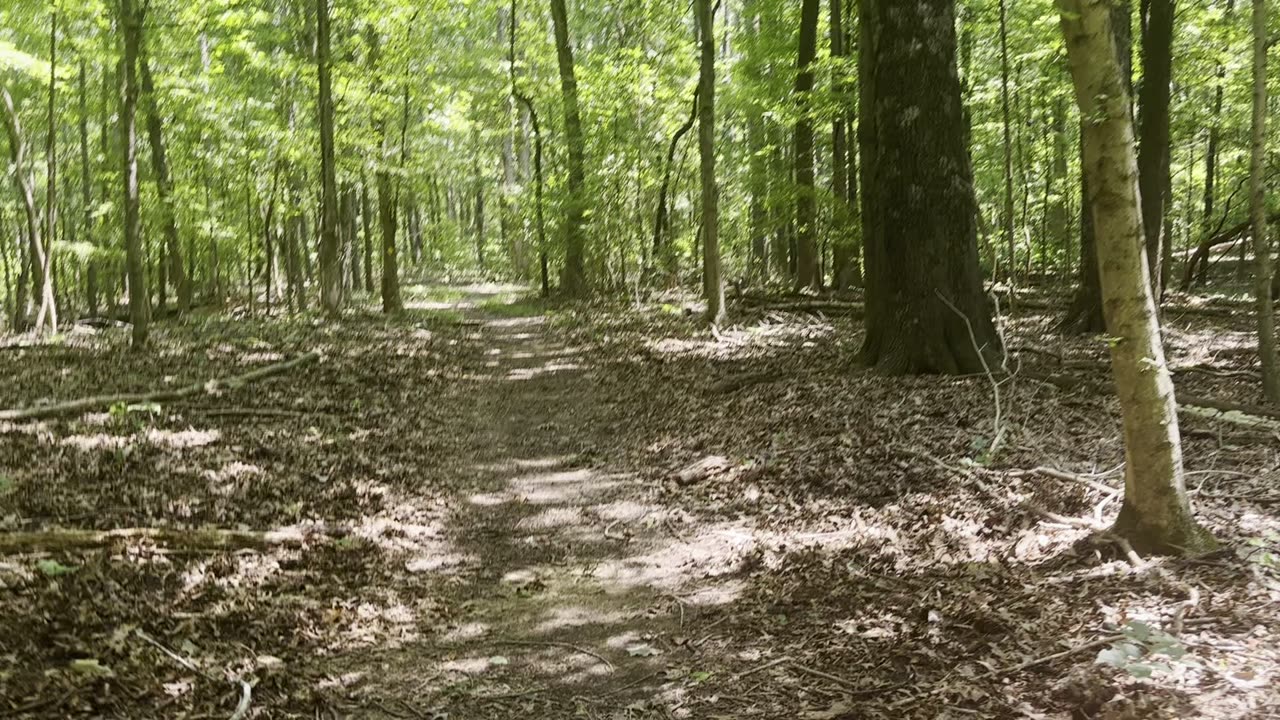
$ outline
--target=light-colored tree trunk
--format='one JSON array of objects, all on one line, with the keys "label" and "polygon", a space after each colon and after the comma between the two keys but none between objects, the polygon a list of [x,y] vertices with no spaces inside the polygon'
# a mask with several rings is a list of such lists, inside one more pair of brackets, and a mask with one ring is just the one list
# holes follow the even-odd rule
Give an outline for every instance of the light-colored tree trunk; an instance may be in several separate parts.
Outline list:
[{"label": "light-colored tree trunk", "polygon": [[[14,167],[15,183],[26,215],[27,262],[22,265],[22,272],[30,275],[32,292],[39,292],[41,297],[39,319],[48,319],[47,307],[53,300],[52,281],[49,259],[41,233],[42,224],[35,202],[32,178],[26,168],[26,146],[18,116],[7,88],[0,87],[0,97],[3,101],[10,151],[10,157]],[[22,317],[22,325],[29,320],[26,292],[22,290],[23,284],[20,278],[19,283],[18,312]],[[36,332],[43,330],[43,322],[36,325]]]},{"label": "light-colored tree trunk", "polygon": [[1267,127],[1267,50],[1268,44],[1266,0],[1253,0],[1253,89],[1250,182],[1250,204],[1252,233],[1255,256],[1255,286],[1258,346],[1261,363],[1264,393],[1268,402],[1280,402],[1280,368],[1277,363],[1274,315],[1271,292],[1272,274],[1271,249],[1269,243],[1265,190]]},{"label": "light-colored tree trunk", "polygon": [[700,63],[699,118],[699,142],[701,167],[703,258],[704,293],[707,301],[706,320],[714,325],[722,324],[725,319],[724,285],[722,276],[719,246],[719,214],[715,159],[715,60],[716,44],[714,30],[714,12],[710,0],[696,0],[695,6],[700,34],[701,59]]},{"label": "light-colored tree trunk", "polygon": [[1125,500],[1113,531],[1131,541],[1140,552],[1194,553],[1214,546],[1213,538],[1194,521],[1185,488],[1174,388],[1161,345],[1157,314],[1145,251],[1133,123],[1115,49],[1110,4],[1107,0],[1058,0],[1077,100],[1084,122],[1084,170],[1088,179],[1105,313],[1110,341],[1113,374],[1122,412],[1126,454]]}]

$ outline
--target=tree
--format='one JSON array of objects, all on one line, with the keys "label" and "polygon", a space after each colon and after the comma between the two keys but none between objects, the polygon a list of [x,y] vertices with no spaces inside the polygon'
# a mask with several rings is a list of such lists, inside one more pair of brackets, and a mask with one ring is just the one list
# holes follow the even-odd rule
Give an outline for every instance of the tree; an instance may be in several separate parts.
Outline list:
[{"label": "tree", "polygon": [[141,44],[139,61],[142,96],[145,100],[149,143],[151,151],[151,161],[159,198],[167,264],[166,270],[178,293],[177,310],[179,314],[186,312],[190,307],[193,295],[193,287],[186,275],[183,263],[181,246],[179,241],[174,204],[174,186],[164,137],[163,122],[159,109],[145,41],[140,39]]},{"label": "tree", "polygon": [[1175,0],[1143,0],[1142,37],[1142,82],[1139,97],[1139,124],[1138,167],[1146,250],[1157,299],[1162,295],[1167,268],[1163,268],[1164,220],[1169,182],[1170,122],[1170,105],[1172,74],[1172,52],[1175,6]]},{"label": "tree", "polygon": [[1004,200],[1001,225],[1006,249],[1006,264],[1003,274],[1010,279],[1014,278],[1017,261],[1015,242],[1014,191],[1014,176],[1013,147],[1010,99],[1010,68],[1008,47],[1007,0],[999,0],[999,24],[1001,67],[1001,99],[1003,134],[1004,176]]},{"label": "tree", "polygon": [[[42,239],[39,215],[35,202],[32,177],[25,168],[27,148],[16,109],[7,88],[0,87],[0,98],[4,106],[11,161],[14,167],[15,184],[25,213],[28,244],[29,271],[32,278],[32,292],[40,292],[40,300],[35,327],[37,332],[42,332],[48,319],[51,332],[56,332],[56,312],[50,313],[54,309],[53,274],[51,270],[51,255]],[[28,300],[18,292],[17,304],[19,308]],[[15,310],[15,318],[21,315],[25,324],[28,312]]]},{"label": "tree", "polygon": [[[1082,201],[1080,215],[1081,222],[1078,284],[1067,313],[1060,326],[1067,331],[1084,334],[1105,332],[1106,328],[1102,304],[1102,293],[1098,268],[1098,259],[1092,210]],[[1130,32],[1132,9],[1130,0],[1117,0],[1111,7],[1113,41],[1122,79],[1127,90],[1132,96],[1132,52]],[[1082,199],[1089,197],[1088,176],[1082,172],[1080,186]],[[1083,165],[1084,151],[1082,126],[1080,150],[1080,160]]]},{"label": "tree", "polygon": [[145,348],[148,340],[150,315],[149,298],[146,285],[145,264],[141,240],[141,215],[138,176],[136,118],[138,95],[137,69],[141,40],[143,16],[135,7],[134,0],[120,0],[120,23],[123,30],[123,53],[121,65],[122,88],[120,117],[121,147],[123,155],[124,231],[130,319],[132,326],[132,346],[136,351]]},{"label": "tree", "polygon": [[713,325],[723,324],[725,317],[724,285],[721,273],[719,233],[718,193],[716,175],[715,126],[715,63],[716,43],[713,11],[710,0],[696,0],[695,7],[700,36],[701,53],[699,103],[699,146],[701,162],[701,184],[704,294],[707,301],[706,319]]},{"label": "tree", "polygon": [[844,289],[856,283],[860,276],[853,238],[848,230],[853,204],[850,200],[850,188],[856,189],[856,180],[849,171],[850,164],[847,135],[850,114],[844,110],[847,102],[845,95],[848,90],[841,65],[846,56],[843,8],[846,0],[830,0],[829,11],[830,22],[829,26],[831,53],[835,67],[832,83],[838,109],[832,125],[832,164],[831,181],[836,220],[834,231],[836,235],[833,250],[832,267],[833,283],[839,289]]},{"label": "tree", "polygon": [[550,0],[564,112],[564,128],[568,170],[567,175],[564,228],[565,246],[565,263],[562,275],[562,288],[567,295],[574,296],[585,294],[588,288],[585,263],[585,242],[583,225],[586,211],[584,143],[580,113],[578,86],[568,24],[568,18],[565,0]]},{"label": "tree", "polygon": [[1124,503],[1113,530],[1141,552],[1193,552],[1212,546],[1213,540],[1193,519],[1185,487],[1173,382],[1164,357],[1145,247],[1134,135],[1127,90],[1116,54],[1109,3],[1105,0],[1060,0],[1061,18],[1077,100],[1084,122],[1084,157],[1098,249],[1100,275],[1111,353],[1113,375],[1122,411],[1126,454]]},{"label": "tree", "polygon": [[862,231],[866,261],[867,331],[861,359],[886,373],[983,373],[1001,349],[983,293],[978,259],[972,173],[965,141],[965,125],[956,66],[955,0],[926,0],[903,7],[891,0],[861,0],[859,76],[861,81],[859,142],[862,156]]},{"label": "tree", "polygon": [[337,194],[334,145],[334,108],[331,85],[330,26],[328,0],[317,0],[317,29],[316,58],[318,69],[319,99],[319,124],[321,147],[321,207],[319,252],[321,304],[324,310],[329,316],[335,316],[341,312],[343,275],[341,266],[338,231]]},{"label": "tree", "polygon": [[811,97],[814,86],[814,75],[811,67],[816,55],[819,0],[802,0],[795,93],[798,111],[794,132],[794,157],[796,181],[796,285],[800,288],[818,288],[821,284],[816,240],[815,211],[814,132],[811,114]]},{"label": "tree", "polygon": [[1253,58],[1252,69],[1253,85],[1251,149],[1249,178],[1251,229],[1255,259],[1255,290],[1258,349],[1261,361],[1264,395],[1270,403],[1280,402],[1280,365],[1277,357],[1272,290],[1271,248],[1269,242],[1265,192],[1267,123],[1267,65],[1268,35],[1266,0],[1253,0]]}]

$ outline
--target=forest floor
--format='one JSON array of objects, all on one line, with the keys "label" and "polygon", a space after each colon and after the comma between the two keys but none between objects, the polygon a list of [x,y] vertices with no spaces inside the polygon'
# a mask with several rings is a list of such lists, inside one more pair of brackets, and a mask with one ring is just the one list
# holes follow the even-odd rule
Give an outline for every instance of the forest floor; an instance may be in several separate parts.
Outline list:
[{"label": "forest floor", "polygon": [[[882,378],[852,364],[862,334],[856,302],[748,297],[736,301],[733,326],[711,334],[677,303],[547,306],[504,286],[418,287],[407,292],[409,311],[396,321],[357,311],[338,322],[220,313],[158,326],[152,353],[127,352],[127,330],[79,328],[53,341],[0,340],[0,397],[7,406],[200,383],[318,350],[322,359],[247,386],[36,421],[0,422],[0,678],[0,717],[29,718],[793,719],[890,718],[1273,718],[1280,714],[1280,422],[1190,407],[1181,415],[1194,502],[1224,550],[1193,560],[1138,558],[1093,532],[1115,514],[1123,454],[1101,339],[1061,337],[1034,299],[1003,308],[1011,378],[1001,381],[998,429],[990,378]],[[1256,403],[1248,325],[1209,307],[1168,311],[1165,329],[1181,392]],[[275,532],[258,547],[221,548],[200,528]],[[127,528],[172,530],[79,546],[85,536],[23,532]]]}]

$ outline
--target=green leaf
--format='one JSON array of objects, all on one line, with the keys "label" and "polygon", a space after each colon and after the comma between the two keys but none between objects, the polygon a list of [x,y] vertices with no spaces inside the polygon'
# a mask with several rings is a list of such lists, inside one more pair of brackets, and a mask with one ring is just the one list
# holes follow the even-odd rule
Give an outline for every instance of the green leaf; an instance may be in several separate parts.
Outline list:
[{"label": "green leaf", "polygon": [[65,566],[55,560],[47,559],[38,562],[36,566],[37,570],[47,577],[57,577],[75,572],[77,568],[72,566]]}]

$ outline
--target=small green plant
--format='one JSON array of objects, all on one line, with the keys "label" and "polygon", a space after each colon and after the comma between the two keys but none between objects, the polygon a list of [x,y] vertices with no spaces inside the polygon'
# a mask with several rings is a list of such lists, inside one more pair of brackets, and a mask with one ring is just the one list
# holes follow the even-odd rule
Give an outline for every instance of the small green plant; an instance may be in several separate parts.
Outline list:
[{"label": "small green plant", "polygon": [[57,577],[69,574],[75,572],[77,568],[64,565],[55,560],[46,559],[40,561],[36,564],[36,568],[39,572],[47,577]]},{"label": "small green plant", "polygon": [[1098,653],[1096,663],[1120,668],[1138,678],[1150,677],[1157,672],[1171,672],[1173,663],[1184,660],[1187,650],[1178,638],[1139,621],[1131,621],[1122,630],[1123,637]]}]

